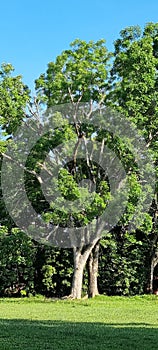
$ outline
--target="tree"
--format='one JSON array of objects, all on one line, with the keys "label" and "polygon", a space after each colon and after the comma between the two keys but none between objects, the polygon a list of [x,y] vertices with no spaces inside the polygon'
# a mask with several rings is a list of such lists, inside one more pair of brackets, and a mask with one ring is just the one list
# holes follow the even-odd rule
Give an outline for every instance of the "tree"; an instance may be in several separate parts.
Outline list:
[{"label": "tree", "polygon": [[[122,97],[123,89],[116,81],[119,77],[117,70],[117,61],[119,68],[124,72],[121,74],[128,74],[128,66],[120,66],[119,45],[119,41],[116,42],[116,58],[111,73],[112,79],[107,80],[108,76],[106,66],[110,57],[104,49],[99,52],[98,47],[103,44],[102,42],[85,44],[85,42],[75,41],[72,45],[72,50],[65,51],[57,58],[55,63],[49,63],[46,74],[42,74],[36,82],[38,96],[49,108],[55,104],[70,102],[74,108],[79,109],[79,102],[87,102],[91,106],[96,103],[99,109],[102,104],[108,104],[117,110],[122,112],[125,110],[121,106]],[[64,187],[63,194],[70,195],[70,189],[75,185],[73,180],[77,181],[78,174],[76,170],[76,164],[79,169],[79,165],[76,161],[77,156],[79,156],[79,147],[80,139],[91,137],[95,132],[95,140],[104,146],[105,142],[111,150],[112,149],[123,162],[131,189],[131,193],[125,214],[121,219],[118,225],[123,227],[126,232],[127,230],[128,221],[132,219],[141,191],[139,183],[139,170],[134,158],[123,141],[118,137],[90,125],[90,129],[83,124],[78,123],[74,120],[75,130],[72,130],[71,136],[76,130],[77,138],[75,151],[76,151],[74,163],[67,167],[67,171],[62,178],[64,182]],[[74,247],[74,275],[71,296],[75,298],[80,298],[83,278],[83,271],[88,260],[89,276],[89,295],[93,296],[98,293],[97,281],[98,263],[98,246],[99,238],[95,240],[92,240],[90,244]],[[99,178],[107,185],[108,181],[105,173],[101,175],[101,170],[90,163],[90,155],[88,155],[86,167],[84,169],[80,167],[81,173],[87,176],[89,170],[91,178],[96,184]],[[93,215],[89,216],[87,209],[82,216],[82,221],[85,225],[95,218],[99,218],[98,206],[92,200],[91,207],[91,211]],[[98,202],[102,212],[105,208],[109,197],[109,192],[107,188],[101,193],[98,185],[97,194],[99,194]],[[144,217],[140,219],[139,226],[148,232],[151,226],[151,218],[148,213],[144,213]],[[134,45],[134,52],[139,32],[138,28],[129,30],[129,35],[130,39]],[[144,58],[144,54],[148,46],[148,42],[144,41],[142,52],[142,63],[146,62]],[[131,72],[131,84],[133,90],[133,85],[136,78],[134,69]],[[147,100],[145,85],[142,90],[143,96],[143,101]],[[77,192],[77,187],[73,187],[76,197],[82,195]],[[76,224],[76,219],[72,216],[71,223],[74,227]],[[145,115],[139,116],[141,122],[144,123]],[[149,73],[154,74],[151,68],[152,63],[149,63]],[[53,219],[52,214],[47,215],[47,220]],[[127,84],[125,91],[129,88],[128,81],[124,80]],[[77,218],[77,222],[81,225],[81,218]],[[123,113],[128,120],[128,112]],[[61,224],[61,213],[58,219]],[[143,77],[146,83],[148,76],[145,79],[142,72]],[[126,41],[122,48],[126,47]],[[109,89],[110,93],[106,96]],[[70,182],[70,174],[72,177]],[[100,202],[104,198],[103,203]],[[129,61],[129,66],[132,66]]]},{"label": "tree", "polygon": [[[111,82],[114,84],[109,95],[109,103],[114,103],[116,109],[117,109],[137,126],[146,141],[146,146],[152,154],[155,163],[156,173],[157,171],[157,156],[158,152],[157,143],[158,113],[158,78],[157,74],[158,70],[158,24],[148,23],[142,33],[140,27],[129,27],[122,30],[120,39],[116,40],[115,45],[114,61],[111,73]],[[157,186],[156,189],[156,193],[149,213],[152,219],[152,228],[150,234],[150,254],[149,259],[152,272],[149,272],[150,286],[150,291],[153,292],[153,261],[155,258],[155,249],[157,249],[157,242],[158,238],[157,231]]]},{"label": "tree", "polygon": [[[77,106],[81,102],[88,102],[91,106],[94,102],[100,104],[105,99],[106,95],[108,71],[108,63],[110,56],[105,47],[103,39],[95,43],[91,41],[88,43],[80,40],[76,40],[71,45],[71,50],[65,50],[61,55],[57,57],[56,61],[48,63],[48,68],[46,74],[42,74],[36,82],[36,87],[38,94],[38,98],[49,107],[63,103],[70,103]],[[74,256],[74,274],[71,295],[74,298],[80,298],[81,294],[83,277],[83,273],[88,257],[90,256],[89,264],[90,288],[89,293],[93,296],[98,293],[97,284],[97,269],[98,259],[92,259],[92,254],[96,256],[98,249],[98,239],[96,239],[90,244],[73,248]],[[77,148],[84,133],[93,132],[92,126],[90,131],[83,128],[83,131],[79,124],[75,123],[75,130],[77,135],[76,148],[76,156],[77,154]],[[66,184],[72,175],[72,169],[75,169],[75,164],[69,164],[68,173],[64,173],[65,179],[65,190],[66,188]],[[85,214],[80,215],[81,218],[73,218],[74,221],[79,221],[78,226],[83,221],[89,220]],[[82,172],[86,176],[87,170],[92,173],[92,167],[87,163]],[[101,202],[101,196],[99,195],[97,200]],[[95,182],[97,174],[97,170],[94,176]],[[73,174],[77,179],[78,174],[75,175],[73,170]],[[71,180],[71,189],[72,187],[73,180]],[[104,203],[101,204],[104,208]]]},{"label": "tree", "polygon": [[[27,118],[26,107],[30,99],[30,92],[27,86],[23,82],[21,76],[13,76],[14,67],[10,64],[2,63],[0,71],[0,129],[1,136],[0,143],[0,147],[1,157],[0,161],[2,165],[3,156],[5,152],[6,148],[11,142],[13,135],[17,128],[24,119]],[[1,195],[0,200],[0,219],[1,225],[7,227],[6,231],[7,233],[7,229],[11,230],[11,228],[15,226],[5,207],[4,202],[2,196],[2,191],[0,190]]]},{"label": "tree", "polygon": [[0,124],[4,134],[6,137],[12,135],[15,131],[19,125],[22,120],[26,117],[26,113],[25,109],[30,99],[30,92],[28,88],[22,81],[22,76],[13,76],[12,73],[15,70],[11,64],[5,64],[5,63],[1,65],[0,76]]},{"label": "tree", "polygon": [[35,247],[33,243],[29,237],[23,232],[22,232],[17,228],[13,228],[10,233],[6,231],[6,227],[1,226],[0,233],[0,257],[1,255],[0,264],[0,292],[1,296],[9,296],[13,295],[15,296],[28,295],[34,291],[34,279],[35,271],[34,267],[35,253],[36,255]]}]

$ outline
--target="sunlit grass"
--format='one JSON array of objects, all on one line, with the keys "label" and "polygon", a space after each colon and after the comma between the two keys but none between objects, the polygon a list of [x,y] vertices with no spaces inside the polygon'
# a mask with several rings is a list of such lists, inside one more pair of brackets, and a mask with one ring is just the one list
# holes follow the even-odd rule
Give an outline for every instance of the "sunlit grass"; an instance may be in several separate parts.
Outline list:
[{"label": "sunlit grass", "polygon": [[15,349],[22,350],[43,350],[48,349],[52,350],[56,349],[71,350],[112,349],[133,349],[131,350],[140,349],[144,350],[157,349],[158,337],[158,297],[154,296],[147,296],[127,298],[125,297],[112,297],[100,296],[94,299],[77,301],[63,300],[56,300],[46,299],[42,297],[25,299],[0,299],[0,350],[11,350]]}]

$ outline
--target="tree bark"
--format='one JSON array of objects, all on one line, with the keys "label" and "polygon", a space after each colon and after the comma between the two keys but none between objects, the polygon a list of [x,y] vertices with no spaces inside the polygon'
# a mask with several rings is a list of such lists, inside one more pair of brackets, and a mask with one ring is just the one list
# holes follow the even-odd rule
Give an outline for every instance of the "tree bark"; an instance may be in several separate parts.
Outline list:
[{"label": "tree bark", "polygon": [[88,296],[93,298],[94,297],[99,294],[98,289],[98,283],[97,279],[98,273],[98,266],[99,252],[100,242],[98,241],[92,250],[89,256],[88,261],[88,276],[89,280],[88,287]]},{"label": "tree bark", "polygon": [[154,273],[154,269],[158,263],[158,251],[156,251],[153,255],[151,259],[151,263],[150,274],[150,282],[149,289],[151,294],[153,294],[153,285]]},{"label": "tree bark", "polygon": [[154,265],[151,261],[150,275],[150,279],[149,290],[152,295],[153,293],[153,277],[154,269]]},{"label": "tree bark", "polygon": [[[90,244],[81,248],[75,248],[73,249],[74,267],[74,271],[72,284],[71,293],[70,297],[74,299],[80,299],[82,294],[82,289],[83,275],[84,269],[86,265],[88,258],[94,247],[97,243],[99,239],[96,239]],[[93,265],[96,266],[97,266],[97,264]]]},{"label": "tree bark", "polygon": [[71,293],[71,297],[75,299],[80,299],[81,297],[82,291],[83,273],[85,265],[85,261],[84,261],[82,253],[80,249],[76,248],[75,250],[74,248],[74,271],[72,285]]},{"label": "tree bark", "polygon": [[157,229],[157,224],[158,220],[157,216],[158,210],[158,196],[156,192],[152,205],[151,210],[152,208],[153,225],[153,229],[151,233],[151,243],[150,262],[150,271],[149,282],[149,286],[148,290],[152,295],[153,291],[153,287],[154,273],[154,269],[158,263],[158,249],[156,249],[157,245],[158,238]]},{"label": "tree bark", "polygon": [[[92,280],[93,280],[92,286],[94,287],[95,285],[95,292],[96,293],[92,292],[92,295],[98,293],[97,283],[98,261],[99,246],[100,236],[105,224],[98,219],[95,225],[95,229],[92,225],[93,233],[92,238],[94,235],[94,237],[89,244],[83,244],[82,247],[78,247],[78,248],[74,247],[73,249],[74,267],[74,271],[72,285],[70,297],[73,298],[80,299],[81,297],[82,292],[83,272],[86,265],[88,259],[94,247],[96,246],[93,253],[94,261],[94,263],[92,263],[92,272],[91,276],[93,276]],[[90,240],[89,236],[87,234],[88,240]]]}]

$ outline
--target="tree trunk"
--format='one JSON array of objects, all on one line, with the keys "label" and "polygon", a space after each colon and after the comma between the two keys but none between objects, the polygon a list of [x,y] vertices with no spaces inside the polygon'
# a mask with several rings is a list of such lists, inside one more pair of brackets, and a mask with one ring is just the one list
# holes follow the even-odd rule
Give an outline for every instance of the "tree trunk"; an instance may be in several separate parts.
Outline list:
[{"label": "tree trunk", "polygon": [[[74,299],[80,299],[82,294],[82,289],[83,275],[84,269],[86,265],[88,258],[93,249],[97,243],[99,239],[96,239],[90,244],[81,248],[75,248],[73,249],[74,267],[74,271],[72,285],[71,293],[70,297],[71,297]],[[95,268],[98,266],[95,259],[95,265],[94,263],[93,271],[95,271]],[[93,275],[97,277],[97,273],[96,273]],[[98,272],[98,267],[97,270]]]},{"label": "tree trunk", "polygon": [[158,263],[158,251],[155,251],[155,252],[152,257],[151,260],[150,276],[150,286],[149,284],[150,293],[153,294],[153,283],[154,273],[154,269]]},{"label": "tree trunk", "polygon": [[90,297],[94,297],[99,294],[98,289],[97,277],[98,275],[98,268],[99,250],[100,245],[99,241],[98,241],[92,250],[89,256],[88,261],[88,276],[89,280],[88,287],[88,296]]},{"label": "tree trunk", "polygon": [[76,250],[74,253],[74,271],[72,285],[71,293],[71,297],[75,299],[79,299],[81,298],[82,290],[83,274],[84,266],[85,266],[81,252],[81,251],[76,249]]},{"label": "tree trunk", "polygon": [[153,279],[154,275],[153,277],[154,271],[154,265],[151,261],[150,275],[150,279],[149,290],[152,295],[153,293]]},{"label": "tree trunk", "polygon": [[157,247],[158,236],[157,231],[157,223],[158,217],[157,219],[158,207],[158,196],[156,192],[152,205],[151,209],[152,209],[153,224],[153,228],[151,232],[151,242],[150,263],[150,267],[149,286],[148,290],[152,295],[153,291],[153,287],[154,273],[154,269],[155,267],[158,263],[158,251],[156,247]]}]

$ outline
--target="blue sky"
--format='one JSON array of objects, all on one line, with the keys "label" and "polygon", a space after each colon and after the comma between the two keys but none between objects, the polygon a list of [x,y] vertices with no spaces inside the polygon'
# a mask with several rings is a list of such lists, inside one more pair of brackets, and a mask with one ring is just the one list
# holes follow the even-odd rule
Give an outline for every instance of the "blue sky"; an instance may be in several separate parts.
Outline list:
[{"label": "blue sky", "polygon": [[69,0],[61,0],[55,1],[47,0],[43,1],[31,0],[24,1],[16,0],[11,0],[5,1],[1,0],[0,5],[0,31],[1,35],[0,46],[0,63],[4,62],[8,62],[14,65],[16,73],[23,75],[23,81],[33,89],[34,80],[42,73],[46,70],[47,63],[55,59],[55,57],[68,47],[70,42],[77,38],[84,40],[97,40],[102,38],[106,39],[108,49],[112,50],[114,40],[118,38],[120,30],[128,26],[138,24],[143,27],[148,22],[158,22],[158,0],[125,0],[113,0],[109,1],[103,0],[79,0],[75,1]]}]

